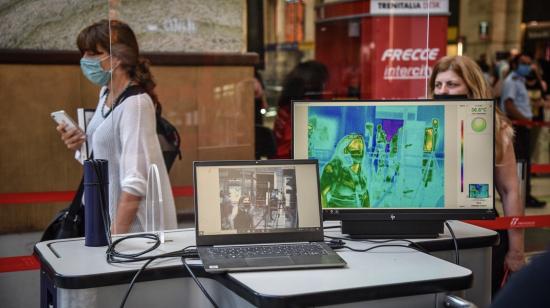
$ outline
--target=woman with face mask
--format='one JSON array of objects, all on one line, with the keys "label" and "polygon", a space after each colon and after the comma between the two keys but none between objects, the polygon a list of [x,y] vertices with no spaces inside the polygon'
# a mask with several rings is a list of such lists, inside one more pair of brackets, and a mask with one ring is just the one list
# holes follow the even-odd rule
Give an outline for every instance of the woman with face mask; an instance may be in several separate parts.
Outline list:
[{"label": "woman with face mask", "polygon": [[[482,99],[492,99],[492,93],[478,65],[468,57],[462,56],[451,56],[441,58],[434,66],[429,82],[430,95],[436,99],[457,98]],[[502,201],[505,216],[524,216],[524,210],[519,194],[519,183],[516,166],[516,160],[513,145],[513,138],[514,132],[509,121],[497,107],[496,111],[495,132],[496,164],[495,173],[496,187]],[[506,269],[513,272],[517,271],[525,264],[524,249],[524,233],[522,229],[512,229],[507,232],[500,232],[501,238],[501,245],[493,250],[493,293],[498,290]],[[505,252],[499,256],[499,250]]]},{"label": "woman with face mask", "polygon": [[[146,222],[150,228],[153,222],[156,230],[177,228],[175,207],[171,187],[156,131],[156,112],[160,112],[160,105],[154,89],[156,85],[149,69],[148,61],[140,57],[138,44],[132,29],[125,23],[114,20],[102,20],[87,27],[81,31],[77,39],[77,44],[82,56],[80,63],[83,75],[91,82],[100,87],[99,102],[85,133],[77,129],[69,129],[62,124],[57,127],[66,146],[72,150],[79,150],[83,142],[87,141],[95,159],[104,159],[108,161],[109,199],[109,210],[111,221],[111,232],[115,234],[145,231]],[[156,164],[159,171],[163,200],[162,209],[155,209],[155,221],[152,222],[152,213],[146,214],[145,201],[148,171],[152,164]]]}]

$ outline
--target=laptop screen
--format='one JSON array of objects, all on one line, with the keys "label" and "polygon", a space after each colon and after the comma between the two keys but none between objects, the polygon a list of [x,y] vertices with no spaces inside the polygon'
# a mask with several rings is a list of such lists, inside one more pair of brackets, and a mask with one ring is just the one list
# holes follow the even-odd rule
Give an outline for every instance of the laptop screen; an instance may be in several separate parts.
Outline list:
[{"label": "laptop screen", "polygon": [[319,197],[318,174],[318,166],[316,160],[282,161],[241,161],[195,162],[195,209],[197,228],[197,237],[205,236],[256,235],[262,235],[266,238],[274,238],[268,235],[296,233],[301,232],[322,232],[321,208]]}]

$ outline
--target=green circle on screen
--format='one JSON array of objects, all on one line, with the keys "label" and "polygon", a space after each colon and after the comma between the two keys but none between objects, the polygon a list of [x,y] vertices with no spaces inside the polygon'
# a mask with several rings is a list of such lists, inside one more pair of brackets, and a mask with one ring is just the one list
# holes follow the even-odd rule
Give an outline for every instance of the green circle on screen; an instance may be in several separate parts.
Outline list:
[{"label": "green circle on screen", "polygon": [[482,132],[486,129],[487,125],[487,123],[485,119],[480,117],[477,117],[472,120],[471,125],[472,129],[476,132]]}]

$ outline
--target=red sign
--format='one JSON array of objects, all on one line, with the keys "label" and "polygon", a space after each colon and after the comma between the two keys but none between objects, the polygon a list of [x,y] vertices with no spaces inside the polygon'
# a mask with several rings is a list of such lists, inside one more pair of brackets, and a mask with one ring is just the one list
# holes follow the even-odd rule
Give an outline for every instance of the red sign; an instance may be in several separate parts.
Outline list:
[{"label": "red sign", "polygon": [[520,229],[531,228],[535,228],[550,227],[550,215],[534,215],[532,216],[499,217],[494,220],[466,220],[465,222],[489,229],[497,230]]},{"label": "red sign", "polygon": [[431,73],[431,69],[437,60],[446,54],[448,18],[448,0],[415,0],[399,1],[376,0],[372,1],[351,1],[328,3],[317,8],[315,58],[327,66],[330,77],[325,90],[331,93],[333,98],[392,99],[403,99],[426,98],[427,80]]},{"label": "red sign", "polygon": [[426,98],[427,79],[428,80],[435,62],[446,54],[447,32],[447,16],[433,16],[429,18],[425,16],[379,16],[362,19],[362,37],[361,64],[363,76],[361,86],[361,98],[380,99]]}]

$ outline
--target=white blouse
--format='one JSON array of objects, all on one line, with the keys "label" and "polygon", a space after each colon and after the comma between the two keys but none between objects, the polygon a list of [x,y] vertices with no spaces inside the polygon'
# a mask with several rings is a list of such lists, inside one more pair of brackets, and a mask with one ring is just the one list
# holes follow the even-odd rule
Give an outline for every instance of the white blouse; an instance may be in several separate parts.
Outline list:
[{"label": "white blouse", "polygon": [[[142,197],[137,214],[128,232],[152,231],[152,217],[154,216],[155,230],[177,229],[176,211],[169,178],[156,132],[156,122],[154,105],[149,95],[145,93],[128,97],[117,105],[105,119],[102,114],[107,114],[109,109],[105,104],[107,87],[103,87],[100,92],[99,103],[87,129],[87,140],[94,159],[104,159],[108,161],[109,190],[109,210],[111,219],[114,223],[117,212],[118,201],[122,191]],[[151,209],[146,211],[146,197],[148,171],[151,164],[156,164],[158,168],[162,191],[163,201],[162,207],[157,205],[154,214]]]}]

